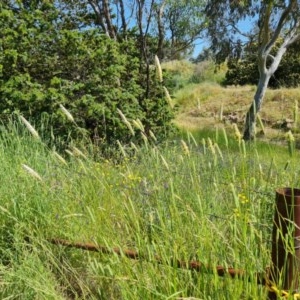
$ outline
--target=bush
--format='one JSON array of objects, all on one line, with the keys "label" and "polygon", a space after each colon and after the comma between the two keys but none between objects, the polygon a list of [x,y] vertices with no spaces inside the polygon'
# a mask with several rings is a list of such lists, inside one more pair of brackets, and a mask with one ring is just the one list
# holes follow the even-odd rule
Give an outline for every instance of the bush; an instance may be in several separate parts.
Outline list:
[{"label": "bush", "polygon": [[[128,143],[132,141],[139,143],[142,139],[140,133],[132,134],[118,113],[119,109],[129,121],[138,119],[145,125],[145,134],[149,135],[152,130],[157,138],[163,138],[171,132],[173,113],[166,99],[162,84],[155,77],[155,69],[150,69],[150,85],[146,84],[146,67],[140,57],[135,37],[125,40],[115,41],[102,34],[96,28],[84,31],[75,29],[62,21],[61,13],[54,7],[49,4],[36,10],[23,9],[18,13],[8,8],[1,10],[0,17],[2,48],[0,55],[0,111],[4,114],[19,113],[34,122],[40,122],[41,116],[46,119],[52,131],[52,140],[67,142],[71,139],[79,139],[87,135],[95,142],[102,145],[114,145],[117,141]],[[61,109],[62,104],[72,115],[75,122],[68,120]]]},{"label": "bush", "polygon": [[[259,73],[257,65],[257,58],[256,54],[257,50],[256,45],[251,45],[247,47],[246,46],[244,55],[241,59],[237,58],[230,58],[228,61],[228,70],[225,77],[224,84],[227,85],[243,85],[252,84],[257,85],[259,78]],[[269,86],[273,88],[288,87],[296,87],[300,85],[300,56],[299,51],[300,43],[298,42],[290,47],[287,52],[283,57],[281,62],[277,70],[274,75],[270,78]]]}]

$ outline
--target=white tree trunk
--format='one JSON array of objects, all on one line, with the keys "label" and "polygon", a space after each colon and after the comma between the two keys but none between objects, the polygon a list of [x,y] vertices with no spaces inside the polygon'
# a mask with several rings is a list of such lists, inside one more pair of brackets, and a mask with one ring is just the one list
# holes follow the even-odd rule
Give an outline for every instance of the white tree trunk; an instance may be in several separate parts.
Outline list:
[{"label": "white tree trunk", "polygon": [[[272,9],[275,8],[273,1],[265,1],[267,4],[261,16],[261,26],[259,34],[259,39],[260,47],[258,53],[258,65],[260,76],[256,92],[254,98],[254,100],[246,116],[245,126],[243,138],[245,140],[252,140],[255,134],[255,125],[256,115],[259,111],[270,79],[277,69],[285,52],[290,45],[300,39],[300,27],[299,4],[297,0],[292,0],[290,1],[284,1],[286,5],[278,19],[278,22],[272,35],[270,37],[270,29]],[[271,51],[280,37],[283,40],[275,56],[271,56]],[[272,59],[272,63],[268,66],[267,59]]]},{"label": "white tree trunk", "polygon": [[[252,140],[255,135],[255,129],[256,115],[260,110],[269,81],[271,77],[277,69],[283,56],[287,49],[288,38],[284,42],[279,49],[275,57],[269,55],[269,50],[263,47],[259,53],[259,70],[260,76],[253,102],[246,116],[245,127],[243,137],[244,140]],[[273,58],[273,61],[269,68],[266,67],[267,57]]]},{"label": "white tree trunk", "polygon": [[268,73],[264,73],[260,75],[260,77],[259,82],[257,88],[254,98],[253,102],[246,116],[245,127],[243,137],[244,140],[250,140],[254,138],[255,134],[256,115],[259,111],[261,107],[264,97],[265,93],[267,89],[268,85],[271,75]]}]

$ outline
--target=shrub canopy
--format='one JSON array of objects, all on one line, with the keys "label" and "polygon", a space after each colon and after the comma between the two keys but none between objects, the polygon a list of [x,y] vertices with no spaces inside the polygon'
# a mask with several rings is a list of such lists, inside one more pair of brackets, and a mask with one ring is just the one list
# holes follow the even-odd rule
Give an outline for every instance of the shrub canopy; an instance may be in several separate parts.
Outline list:
[{"label": "shrub canopy", "polygon": [[[115,40],[102,33],[100,29],[94,28],[87,28],[81,29],[79,25],[60,9],[46,1],[42,1],[30,6],[18,5],[0,4],[0,24],[1,28],[0,37],[0,113],[5,114],[18,113],[35,122],[39,122],[42,115],[52,129],[53,137],[58,137],[66,142],[70,138],[82,138],[82,132],[88,133],[89,137],[102,144],[113,144],[118,140],[125,143],[132,141],[137,142],[141,141],[141,134],[137,131],[134,137],[118,113],[119,108],[129,121],[138,119],[143,123],[146,136],[152,130],[158,139],[165,137],[172,129],[171,121],[173,117],[173,113],[166,100],[163,85],[156,79],[154,67],[147,74],[146,65],[140,55],[138,47],[138,40],[134,34],[128,38]],[[76,124],[67,119],[60,108],[61,103],[74,117]]]},{"label": "shrub canopy", "polygon": [[[229,85],[244,85],[248,84],[257,85],[259,78],[259,72],[257,66],[257,44],[251,44],[246,47],[243,54],[241,58],[235,57],[230,57],[228,61],[228,69],[224,83],[224,84]],[[300,42],[291,45],[288,50],[283,57],[281,62],[278,68],[270,80],[269,85],[271,88],[290,87],[296,87],[300,85],[300,54],[299,50],[300,46]],[[273,49],[276,51],[277,48]],[[270,61],[272,59],[270,56]]]}]

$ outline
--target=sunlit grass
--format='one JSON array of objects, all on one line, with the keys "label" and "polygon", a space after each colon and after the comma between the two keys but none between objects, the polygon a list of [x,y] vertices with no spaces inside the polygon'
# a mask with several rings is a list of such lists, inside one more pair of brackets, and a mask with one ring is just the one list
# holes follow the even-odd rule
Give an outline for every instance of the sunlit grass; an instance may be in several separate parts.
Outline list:
[{"label": "sunlit grass", "polygon": [[[134,155],[128,155],[118,162],[101,159],[95,162],[89,152],[92,147],[68,147],[70,154],[54,152],[33,136],[20,123],[16,122],[1,132],[0,152],[1,174],[0,202],[1,224],[1,293],[1,298],[28,299],[173,299],[192,297],[203,299],[262,299],[266,294],[266,289],[251,281],[218,277],[213,268],[219,265],[245,270],[250,278],[255,278],[256,272],[263,272],[270,263],[270,236],[274,206],[275,188],[285,186],[299,186],[298,153],[290,154],[287,147],[276,147],[261,143],[244,144],[225,131],[187,133],[160,146],[151,145],[150,141],[143,147],[138,147]],[[95,253],[52,245],[48,241],[53,238],[60,238],[75,242],[89,242],[110,248],[117,247],[136,251],[145,258],[137,261],[115,255]],[[170,267],[170,261],[184,261],[197,260],[210,267],[201,273]],[[31,170],[37,173],[41,180],[34,176]],[[157,264],[157,257],[165,263]]]}]

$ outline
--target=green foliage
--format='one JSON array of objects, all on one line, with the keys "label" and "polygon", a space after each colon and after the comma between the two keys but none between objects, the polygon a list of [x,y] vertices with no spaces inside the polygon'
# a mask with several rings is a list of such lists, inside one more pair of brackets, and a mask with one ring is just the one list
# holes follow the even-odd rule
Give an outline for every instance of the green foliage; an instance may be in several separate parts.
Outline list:
[{"label": "green foliage", "polygon": [[[279,186],[299,186],[299,152],[290,158],[287,149],[277,145],[261,147],[255,144],[243,144],[224,132],[214,133],[182,134],[182,140],[159,146],[137,147],[136,156],[125,158],[118,164],[105,160],[94,162],[87,148],[80,149],[86,156],[73,156],[65,163],[39,140],[33,138],[20,122],[9,122],[0,129],[0,174],[1,178],[0,195],[0,260],[2,285],[0,292],[0,299],[165,299],[169,298],[230,299],[265,299],[267,291],[264,287],[257,285],[257,273],[263,273],[270,264],[270,241],[274,208],[274,189]],[[138,261],[119,256],[52,245],[48,240],[52,238],[84,243],[92,243],[109,248],[134,249],[140,256]],[[245,270],[246,276],[233,279],[217,276],[216,265]],[[177,268],[177,261],[200,261],[206,266],[201,273]],[[22,163],[36,171],[41,179],[24,169]],[[156,263],[157,256],[161,259],[161,264]],[[43,136],[43,131],[37,127],[37,131]]]},{"label": "green foliage", "polygon": [[[228,63],[228,69],[225,80],[224,79],[224,84],[229,85],[242,85],[251,84],[256,85],[259,79],[259,73],[257,65],[257,55],[254,54],[257,53],[257,45],[250,45],[245,48],[245,53],[241,59],[233,58],[229,58]],[[299,86],[300,82],[300,57],[299,50],[300,42],[292,44],[288,49],[285,55],[284,55],[278,68],[274,74],[270,79],[269,86],[273,88],[288,87],[295,87]],[[277,51],[278,47],[275,47],[272,53]]]},{"label": "green foliage", "polygon": [[[42,116],[48,120],[49,130],[52,134],[52,142],[67,141],[87,136],[100,145],[113,144],[118,140],[127,143],[132,141],[137,143],[141,141],[141,136],[138,132],[133,136],[117,113],[119,108],[129,121],[139,119],[145,126],[147,135],[152,131],[159,138],[163,138],[169,134],[172,129],[171,121],[173,117],[173,113],[166,100],[162,84],[155,79],[155,70],[150,70],[151,81],[150,85],[146,85],[146,68],[139,55],[136,39],[130,37],[126,40],[116,41],[103,34],[97,29],[79,30],[64,12],[48,2],[42,3],[31,8],[20,6],[16,10],[4,4],[0,14],[1,38],[0,65],[0,112],[4,114],[19,113],[35,123],[39,123]],[[61,110],[60,105],[64,106],[72,115],[76,122],[70,122]]]},{"label": "green foliage", "polygon": [[233,59],[229,59],[227,64],[228,68],[227,72],[226,73],[225,78],[223,83],[226,85],[240,85],[253,84],[253,85],[257,84],[259,76],[259,73],[256,62],[250,62],[245,60],[241,60],[241,61]]},{"label": "green foliage", "polygon": [[226,70],[227,70],[226,65],[224,64],[217,67],[212,59],[208,59],[210,60],[198,61],[198,62],[194,60],[190,61],[186,60],[177,60],[166,62],[162,64],[163,69],[165,70],[167,75],[164,75],[164,81],[168,88],[174,92],[178,92],[184,94],[184,92],[190,93],[191,85],[195,84],[206,83],[204,82],[222,83],[224,79]]}]

